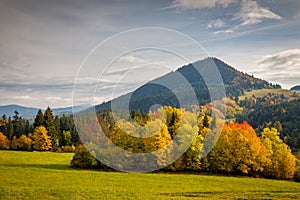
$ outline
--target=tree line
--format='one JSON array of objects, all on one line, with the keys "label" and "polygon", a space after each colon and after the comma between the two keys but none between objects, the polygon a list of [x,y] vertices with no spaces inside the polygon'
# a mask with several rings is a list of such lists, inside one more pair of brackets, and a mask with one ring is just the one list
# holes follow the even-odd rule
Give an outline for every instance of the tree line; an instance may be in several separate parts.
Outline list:
[{"label": "tree line", "polygon": [[48,106],[44,113],[39,109],[33,123],[30,123],[28,119],[21,118],[16,110],[14,116],[7,118],[4,114],[0,120],[0,149],[25,150],[32,151],[30,150],[48,151],[46,150],[57,151],[75,151],[75,145],[79,145],[79,138],[75,126],[74,122],[72,117],[63,115],[61,117],[58,115],[53,115],[51,108]]},{"label": "tree line", "polygon": [[[130,152],[141,153],[152,153],[173,142],[173,149],[183,148],[184,142],[192,138],[191,146],[173,163],[165,167],[165,163],[170,159],[171,149],[157,153],[153,153],[155,164],[162,166],[161,171],[186,172],[202,172],[252,176],[257,177],[265,177],[281,179],[300,179],[300,153],[296,156],[292,154],[290,147],[280,138],[280,125],[266,127],[260,132],[259,136],[247,122],[238,123],[230,122],[221,127],[221,121],[212,118],[207,110],[192,112],[168,106],[164,106],[147,114],[141,114],[137,112],[132,112],[129,119],[124,118],[116,122],[111,112],[98,113],[98,120],[106,136],[116,145]],[[49,106],[44,113],[39,110],[32,124],[18,116],[16,111],[14,118],[1,117],[0,149],[49,151],[68,152],[75,150],[75,154],[71,162],[71,167],[84,168],[93,168],[105,171],[114,170],[94,158],[98,151],[92,153],[87,151],[85,147],[94,146],[105,140],[93,132],[95,125],[89,122],[87,118],[83,118],[82,125],[86,131],[81,137],[93,137],[89,143],[83,146],[78,137],[72,117],[62,116],[54,116]],[[200,154],[204,147],[204,139],[210,136],[213,130],[211,128],[213,124],[222,131],[220,137],[212,150],[203,159]],[[103,154],[113,159],[123,159],[108,148]],[[126,165],[134,165],[129,158],[121,161]],[[148,133],[151,137],[136,137]],[[146,163],[150,165],[154,163]]]},{"label": "tree line", "polygon": [[[280,134],[276,128],[272,127],[264,128],[259,137],[252,127],[246,122],[239,123],[233,122],[227,123],[224,127],[220,127],[220,121],[209,116],[209,113],[195,113],[168,106],[166,106],[154,112],[151,112],[146,115],[142,115],[137,112],[132,113],[131,117],[138,126],[131,122],[124,119],[115,122],[111,112],[103,112],[98,115],[98,119],[105,134],[114,144],[130,152],[141,153],[150,153],[160,149],[172,141],[173,148],[176,149],[182,148],[182,144],[191,137],[193,137],[191,145],[185,152],[185,153],[174,162],[166,167],[164,165],[168,160],[170,156],[170,151],[166,151],[153,154],[158,165],[162,166],[161,171],[171,171],[178,172],[183,171],[217,173],[239,175],[245,175],[257,177],[265,177],[281,179],[287,179],[300,178],[300,165],[296,166],[296,157],[292,153],[290,147],[280,138]],[[87,151],[85,147],[92,147],[98,144],[94,141],[105,141],[95,134],[87,131],[87,135],[94,137],[91,141],[77,148],[71,164],[73,167],[86,168],[93,168],[105,171],[114,170],[97,160]],[[199,155],[204,147],[204,138],[212,133],[211,127],[214,122],[217,128],[222,128],[221,135],[213,149],[208,155],[203,158]],[[107,156],[114,159],[122,159],[123,167],[133,165],[129,159],[125,159],[116,154],[108,148],[107,155],[101,151],[101,156]],[[151,137],[142,138],[131,136],[134,134],[141,135],[146,133],[141,131],[141,127],[147,127],[146,131],[150,133]],[[85,130],[92,130],[91,123],[85,121]],[[99,156],[97,150],[94,150],[93,155]],[[178,134],[179,138],[173,139]]]}]

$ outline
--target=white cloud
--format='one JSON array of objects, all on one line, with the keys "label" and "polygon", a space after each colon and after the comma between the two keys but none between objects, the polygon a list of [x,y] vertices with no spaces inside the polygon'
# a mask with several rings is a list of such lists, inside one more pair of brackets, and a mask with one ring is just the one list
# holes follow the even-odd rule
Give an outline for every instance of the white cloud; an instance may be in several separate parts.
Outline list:
[{"label": "white cloud", "polygon": [[285,69],[294,69],[300,67],[300,49],[296,48],[297,49],[290,49],[271,55],[264,56],[261,60],[258,61],[258,64],[263,67],[266,67],[273,70],[274,69],[278,70]]},{"label": "white cloud", "polygon": [[131,64],[133,63],[134,64],[138,64],[147,62],[145,60],[136,56],[130,55],[125,55],[127,56],[123,56],[119,58],[120,61],[127,62]]},{"label": "white cloud", "polygon": [[278,15],[269,10],[258,5],[256,1],[250,0],[244,0],[242,3],[242,7],[240,11],[240,12],[237,13],[233,19],[234,20],[240,20],[243,22],[238,26],[244,26],[261,23],[264,20],[262,19],[267,19],[280,20],[281,18],[282,17]]},{"label": "white cloud", "polygon": [[223,30],[214,32],[213,34],[216,35],[225,34],[229,34],[234,33],[234,31],[230,29],[226,29],[228,30]]},{"label": "white cloud", "polygon": [[209,8],[213,8],[218,6],[226,8],[230,4],[236,2],[236,0],[174,0],[169,8],[178,8],[186,10],[189,9],[194,9]]},{"label": "white cloud", "polygon": [[278,82],[286,88],[288,88],[292,85],[295,85],[300,84],[300,49],[296,48],[294,49],[290,49],[279,52],[275,54],[263,56],[257,63],[260,68],[260,72],[262,75],[264,77],[271,81]]},{"label": "white cloud", "polygon": [[220,19],[216,19],[218,20],[214,20],[210,22],[209,23],[207,27],[210,28],[221,28],[225,26],[226,25],[224,21]]}]

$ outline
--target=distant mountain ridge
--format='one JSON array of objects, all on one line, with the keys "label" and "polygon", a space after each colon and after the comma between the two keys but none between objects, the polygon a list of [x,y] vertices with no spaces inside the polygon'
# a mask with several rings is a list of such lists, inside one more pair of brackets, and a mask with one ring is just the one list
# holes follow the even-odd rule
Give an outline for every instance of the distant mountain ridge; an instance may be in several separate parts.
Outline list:
[{"label": "distant mountain ridge", "polygon": [[154,84],[157,82],[162,83],[167,83],[172,86],[174,90],[179,91],[179,93],[183,93],[187,92],[188,86],[186,82],[180,82],[178,78],[178,74],[181,74],[193,89],[197,97],[198,104],[202,105],[210,102],[210,94],[205,82],[199,71],[210,73],[209,67],[212,66],[212,62],[217,67],[223,80],[226,92],[226,96],[233,98],[243,94],[247,90],[267,88],[281,88],[281,85],[274,85],[264,80],[256,78],[245,73],[239,71],[220,60],[216,58],[210,57],[181,67],[174,72],[171,72],[165,75],[143,85],[133,92],[127,94],[105,103],[96,106],[96,110],[98,111],[110,109],[112,102],[118,102],[117,104],[122,105],[122,101],[127,101],[130,97],[129,105],[130,111],[136,110],[147,113],[151,106],[157,104],[178,107],[179,102],[174,94],[167,88],[158,84]]},{"label": "distant mountain ridge", "polygon": [[[16,110],[19,114],[19,116],[21,116],[24,118],[30,118],[34,117],[37,113],[39,109],[39,108],[30,107],[22,106],[14,104],[10,104],[12,105],[8,105],[0,106],[0,113],[1,117],[4,113],[7,117],[12,116],[14,116]],[[72,106],[68,107],[58,108],[53,108],[52,110],[54,114],[62,115],[63,114],[68,115],[72,114]],[[83,110],[90,107],[92,105],[80,105],[78,106],[74,106],[74,110],[75,112]],[[43,112],[46,109],[42,109]]]}]

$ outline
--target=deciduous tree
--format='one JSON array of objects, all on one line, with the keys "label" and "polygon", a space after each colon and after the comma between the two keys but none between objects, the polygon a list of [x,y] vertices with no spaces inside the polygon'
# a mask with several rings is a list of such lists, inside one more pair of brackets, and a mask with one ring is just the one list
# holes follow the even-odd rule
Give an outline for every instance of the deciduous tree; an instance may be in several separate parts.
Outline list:
[{"label": "deciduous tree", "polygon": [[0,149],[4,150],[9,149],[9,146],[10,142],[6,136],[1,132],[0,133]]},{"label": "deciduous tree", "polygon": [[287,145],[281,140],[279,136],[279,132],[274,128],[265,128],[262,133],[261,135],[261,139],[263,144],[267,149],[268,151],[267,155],[268,157],[271,161],[270,165],[268,165],[265,171],[266,175],[272,177],[282,179],[290,179],[294,177],[294,174],[296,170],[296,163],[295,158],[291,152],[291,151],[288,145]]},{"label": "deciduous tree", "polygon": [[42,151],[46,151],[50,149],[51,149],[52,143],[51,145],[51,140],[45,127],[44,126],[40,126],[35,128],[33,136],[33,147],[35,150]]}]

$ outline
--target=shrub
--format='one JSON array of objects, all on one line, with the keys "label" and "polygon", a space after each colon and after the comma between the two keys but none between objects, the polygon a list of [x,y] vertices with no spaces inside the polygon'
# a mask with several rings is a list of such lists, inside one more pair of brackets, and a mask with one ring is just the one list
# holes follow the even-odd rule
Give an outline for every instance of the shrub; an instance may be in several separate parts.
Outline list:
[{"label": "shrub", "polygon": [[71,166],[77,168],[95,168],[98,164],[97,160],[91,155],[83,145],[78,145],[75,150],[75,154],[71,162]]},{"label": "shrub", "polygon": [[32,140],[28,137],[24,135],[23,135],[19,138],[17,138],[14,136],[11,142],[11,149],[18,150],[23,150],[28,151],[32,150],[31,145],[32,147]]}]

